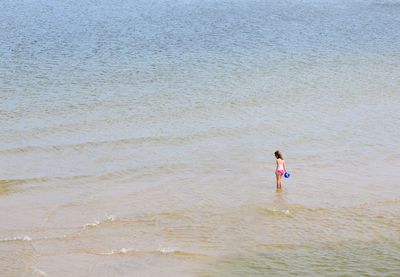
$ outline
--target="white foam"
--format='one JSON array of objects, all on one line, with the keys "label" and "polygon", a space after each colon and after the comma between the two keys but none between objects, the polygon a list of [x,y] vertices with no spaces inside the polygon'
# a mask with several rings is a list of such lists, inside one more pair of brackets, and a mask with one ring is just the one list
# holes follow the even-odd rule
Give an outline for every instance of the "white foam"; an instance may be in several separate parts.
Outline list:
[{"label": "white foam", "polygon": [[24,236],[22,237],[18,237],[8,238],[0,239],[0,242],[13,241],[30,241],[33,239],[28,236]]},{"label": "white foam", "polygon": [[113,215],[106,215],[106,218],[102,220],[96,220],[95,222],[91,223],[89,223],[85,224],[83,228],[86,229],[95,227],[103,223],[110,222],[114,221],[115,220],[115,216]]},{"label": "white foam", "polygon": [[283,213],[287,215],[290,215],[290,211],[288,210],[282,210]]},{"label": "white foam", "polygon": [[33,272],[39,275],[40,276],[47,276],[49,275],[45,272],[36,268],[33,268]]},{"label": "white foam", "polygon": [[270,211],[276,213],[282,213],[286,215],[291,215],[290,210],[281,210],[274,208],[270,208],[272,209],[267,209]]},{"label": "white foam", "polygon": [[131,249],[122,248],[120,251],[120,253],[124,253],[123,254],[127,253],[131,251]]},{"label": "white foam", "polygon": [[130,248],[122,248],[119,250],[113,250],[110,252],[99,253],[102,255],[108,255],[125,254],[130,253],[135,251],[134,249]]},{"label": "white foam", "polygon": [[[99,254],[101,255],[116,255],[127,254],[131,253],[136,252],[134,249],[130,248],[122,248],[118,250],[113,250],[109,252],[105,252]],[[157,252],[164,254],[171,254],[176,253],[177,249],[172,247],[159,247],[157,250]]]},{"label": "white foam", "polygon": [[171,247],[160,247],[159,246],[158,251],[164,254],[166,254],[175,253],[176,251],[176,249]]},{"label": "white foam", "polygon": [[94,223],[89,223],[84,225],[84,229],[85,229],[97,226],[98,225],[102,222],[98,221],[95,221]]}]

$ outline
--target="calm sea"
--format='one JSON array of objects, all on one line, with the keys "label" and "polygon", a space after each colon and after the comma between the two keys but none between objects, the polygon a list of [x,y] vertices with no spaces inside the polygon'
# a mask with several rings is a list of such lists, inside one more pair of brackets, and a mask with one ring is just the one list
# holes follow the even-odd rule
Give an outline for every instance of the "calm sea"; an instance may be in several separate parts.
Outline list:
[{"label": "calm sea", "polygon": [[[282,0],[152,0],[146,1],[106,0],[1,0],[0,6],[0,275],[5,277],[24,276],[175,276],[226,277],[233,276],[399,276],[400,269],[400,0]],[[278,149],[283,152],[291,177],[285,181],[283,190],[276,193],[273,152]]]}]

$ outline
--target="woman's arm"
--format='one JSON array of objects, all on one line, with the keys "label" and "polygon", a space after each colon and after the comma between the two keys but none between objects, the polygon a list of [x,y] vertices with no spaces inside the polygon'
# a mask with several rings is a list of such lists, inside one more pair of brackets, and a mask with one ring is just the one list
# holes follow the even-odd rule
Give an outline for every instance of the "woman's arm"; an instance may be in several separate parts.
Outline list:
[{"label": "woman's arm", "polygon": [[286,162],[284,160],[283,163],[283,167],[285,172],[287,172],[286,166]]}]

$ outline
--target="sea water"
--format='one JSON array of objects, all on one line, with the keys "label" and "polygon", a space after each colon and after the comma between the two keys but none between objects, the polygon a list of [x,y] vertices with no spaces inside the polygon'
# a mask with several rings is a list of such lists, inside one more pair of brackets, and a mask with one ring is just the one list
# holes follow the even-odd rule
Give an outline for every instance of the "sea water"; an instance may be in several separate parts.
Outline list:
[{"label": "sea water", "polygon": [[[400,171],[400,90],[400,2],[395,0],[292,0],[288,1],[224,0],[85,1],[27,0],[16,1],[2,0],[0,6],[0,276],[253,276],[296,275],[311,276],[363,275],[394,276],[400,274]],[[283,152],[291,177],[285,180],[282,191],[276,192],[274,152],[277,148]]]}]

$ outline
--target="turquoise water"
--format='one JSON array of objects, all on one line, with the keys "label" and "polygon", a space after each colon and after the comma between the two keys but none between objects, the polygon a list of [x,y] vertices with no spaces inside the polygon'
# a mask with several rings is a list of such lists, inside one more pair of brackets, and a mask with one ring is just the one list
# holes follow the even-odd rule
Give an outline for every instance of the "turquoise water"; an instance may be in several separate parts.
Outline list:
[{"label": "turquoise water", "polygon": [[[399,181],[400,67],[400,1],[221,1],[48,1],[2,1],[0,13],[0,272],[6,276],[173,276],[360,275],[395,276],[399,274]],[[282,192],[275,192],[273,151],[283,150],[292,177],[286,181]]]}]

